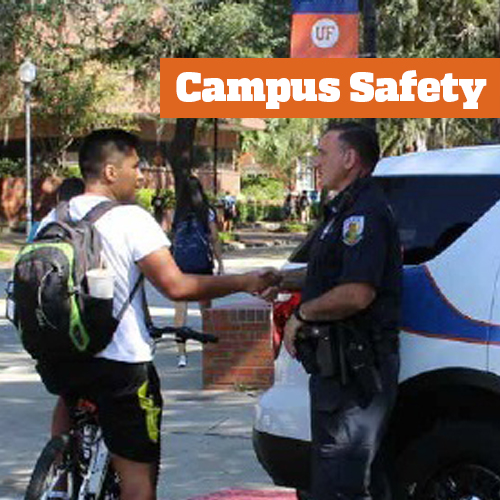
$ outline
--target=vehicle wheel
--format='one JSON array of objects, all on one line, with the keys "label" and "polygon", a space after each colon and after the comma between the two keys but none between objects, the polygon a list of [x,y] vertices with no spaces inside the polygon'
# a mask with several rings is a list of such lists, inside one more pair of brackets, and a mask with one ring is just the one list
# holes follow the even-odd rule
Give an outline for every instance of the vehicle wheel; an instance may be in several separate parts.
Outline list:
[{"label": "vehicle wheel", "polygon": [[76,475],[74,471],[75,464],[73,464],[71,454],[70,440],[68,436],[58,436],[51,439],[42,451],[38,459],[30,479],[25,496],[25,500],[39,500],[45,497],[56,486],[58,491],[65,492],[65,497],[71,500],[76,499],[78,490],[77,485]]},{"label": "vehicle wheel", "polygon": [[296,490],[296,494],[297,500],[310,500],[311,498],[310,493],[304,490]]},{"label": "vehicle wheel", "polygon": [[411,443],[396,459],[393,489],[395,500],[493,500],[499,498],[500,484],[500,429],[489,423],[461,421],[463,422],[444,422]]}]

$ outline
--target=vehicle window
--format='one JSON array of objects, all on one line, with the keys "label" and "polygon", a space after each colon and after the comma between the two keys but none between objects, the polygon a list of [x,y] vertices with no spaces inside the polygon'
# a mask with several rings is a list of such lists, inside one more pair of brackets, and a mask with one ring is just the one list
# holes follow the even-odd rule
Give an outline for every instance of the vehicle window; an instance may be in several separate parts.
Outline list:
[{"label": "vehicle window", "polygon": [[376,178],[383,188],[393,209],[399,225],[401,241],[404,249],[404,264],[418,264],[434,258],[450,245],[500,199],[500,176],[482,176],[418,176]]}]

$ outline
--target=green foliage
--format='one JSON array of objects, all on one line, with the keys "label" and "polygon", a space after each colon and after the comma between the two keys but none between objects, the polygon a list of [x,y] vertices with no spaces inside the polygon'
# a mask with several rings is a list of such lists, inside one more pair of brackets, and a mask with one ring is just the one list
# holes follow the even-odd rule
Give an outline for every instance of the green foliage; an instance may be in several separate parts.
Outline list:
[{"label": "green foliage", "polygon": [[175,198],[175,194],[174,190],[170,189],[164,189],[160,191],[160,194],[165,197],[166,202],[166,205],[165,205],[167,209],[174,209],[175,207],[176,200]]},{"label": "green foliage", "polygon": [[4,263],[3,264],[11,262],[15,259],[17,252],[14,250],[0,250],[0,263]]},{"label": "green foliage", "polygon": [[382,0],[379,4],[378,12],[379,26],[379,57],[497,57],[498,18],[499,4],[498,0],[446,0],[429,2],[414,0]]},{"label": "green foliage", "polygon": [[238,221],[243,223],[247,222],[248,218],[248,205],[245,201],[239,200],[237,200],[236,204],[238,216]]},{"label": "green foliage", "polygon": [[274,46],[268,42],[273,38],[272,28],[266,24],[264,14],[259,6],[255,2],[239,3],[233,2],[225,3],[221,2],[214,10],[203,15],[203,23],[196,35],[196,44],[199,48],[198,57],[272,57]]},{"label": "green foliage", "polygon": [[[130,84],[130,76],[144,104],[154,110],[159,101],[159,65],[161,57],[288,57],[291,5],[289,0],[131,0],[125,2],[68,0],[19,1],[10,0],[0,3],[0,118],[9,118],[22,112],[22,92],[17,77],[19,58],[29,55],[40,69],[34,87],[34,127],[42,117],[53,116],[57,127],[52,137],[36,145],[42,152],[42,165],[36,165],[46,173],[60,173],[64,166],[65,153],[77,137],[99,126],[134,127],[133,118],[122,111],[129,105],[120,89]],[[378,56],[384,57],[497,57],[499,0],[448,0],[426,2],[422,0],[379,0],[378,5]],[[383,154],[399,154],[410,150],[489,142],[498,139],[498,123],[490,119],[437,119],[382,119],[378,121]],[[297,161],[311,153],[326,119],[292,119],[275,118],[267,120],[267,130],[263,132],[244,132],[243,150],[252,151],[273,176],[291,185]]]},{"label": "green foliage", "polygon": [[266,166],[272,174],[286,182],[288,186],[292,186],[296,164],[305,156],[314,152],[315,144],[327,119],[287,118],[272,118],[266,120],[266,131],[249,131],[243,133],[242,146],[243,151],[250,151],[255,155],[258,162]]},{"label": "green foliage", "polygon": [[231,232],[219,232],[218,234],[219,238],[222,243],[227,243],[233,241],[235,241],[235,237],[233,233]]},{"label": "green foliage", "polygon": [[[152,205],[152,201],[153,197],[157,194],[157,190],[150,188],[142,188],[137,191],[136,196],[136,202],[142,207],[152,213],[153,211]],[[175,194],[173,190],[169,189],[164,189],[159,191],[159,195],[164,197],[165,201],[165,208],[170,209],[175,208]]]},{"label": "green foliage", "polygon": [[21,160],[16,160],[8,158],[0,158],[0,177],[23,177],[25,174],[25,163]]},{"label": "green foliage", "polygon": [[241,194],[247,199],[274,201],[283,201],[285,194],[285,187],[283,181],[270,177],[260,175],[258,176],[242,178],[242,189]]},{"label": "green foliage", "polygon": [[259,221],[263,221],[278,222],[283,220],[283,209],[281,204],[268,204],[260,201],[251,200],[247,201],[240,201],[237,202],[238,215],[239,213],[238,221],[242,223],[251,223]]},{"label": "green foliage", "polygon": [[152,205],[152,199],[155,194],[155,190],[150,188],[142,188],[137,191],[136,196],[136,202],[143,208],[148,211],[152,213],[153,212]]},{"label": "green foliage", "polygon": [[[447,0],[427,2],[419,0],[381,0],[378,4],[378,57],[424,57],[457,58],[470,57],[498,57],[497,41],[499,34],[498,24],[499,0]],[[400,154],[417,149],[428,149],[491,142],[498,142],[498,131],[496,121],[489,119],[453,119],[436,118],[432,119],[388,119],[378,120],[383,154],[388,155]]]},{"label": "green foliage", "polygon": [[[101,44],[106,11],[96,3],[80,2],[68,2],[64,0],[46,0],[42,2],[7,2],[3,7],[4,17],[0,17],[0,48],[4,47],[10,56],[3,58],[0,67],[0,79],[5,83],[0,90],[0,102],[9,104],[0,107],[0,116],[9,117],[22,111],[22,93],[17,77],[18,61],[15,57],[30,57],[38,69],[37,77],[32,87],[33,111],[33,127],[39,127],[49,116],[54,129],[48,138],[37,141],[36,148],[40,157],[37,167],[42,174],[59,174],[64,170],[65,154],[75,138],[85,134],[94,128],[108,126],[130,126],[131,120],[125,111],[120,114],[110,112],[111,107],[119,101],[123,77],[109,67],[105,67],[94,58],[95,47]],[[15,50],[7,50],[15,45]]]},{"label": "green foliage", "polygon": [[82,177],[79,166],[77,163],[67,163],[62,170],[61,175],[64,177],[76,177],[80,178]]},{"label": "green foliage", "polygon": [[267,221],[274,222],[278,222],[283,220],[284,218],[283,206],[281,205],[282,204],[278,205],[272,204],[274,205],[267,205],[265,211],[265,220]]},{"label": "green foliage", "polygon": [[309,226],[307,225],[296,222],[288,222],[281,225],[277,232],[282,233],[295,233],[306,232],[309,230]]}]

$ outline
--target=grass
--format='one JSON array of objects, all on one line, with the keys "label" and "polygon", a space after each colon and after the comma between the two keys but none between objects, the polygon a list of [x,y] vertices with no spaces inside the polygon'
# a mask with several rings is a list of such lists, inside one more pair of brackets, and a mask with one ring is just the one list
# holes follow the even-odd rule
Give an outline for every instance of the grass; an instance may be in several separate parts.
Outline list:
[{"label": "grass", "polygon": [[219,239],[220,239],[222,243],[227,243],[231,241],[235,241],[236,240],[235,235],[231,232],[219,232]]},{"label": "grass", "polygon": [[7,263],[11,262],[14,258],[17,252],[14,250],[0,250],[0,263]]},{"label": "grass", "polygon": [[309,230],[309,226],[296,222],[286,222],[288,223],[284,223],[274,232],[281,233],[291,233],[306,232]]}]

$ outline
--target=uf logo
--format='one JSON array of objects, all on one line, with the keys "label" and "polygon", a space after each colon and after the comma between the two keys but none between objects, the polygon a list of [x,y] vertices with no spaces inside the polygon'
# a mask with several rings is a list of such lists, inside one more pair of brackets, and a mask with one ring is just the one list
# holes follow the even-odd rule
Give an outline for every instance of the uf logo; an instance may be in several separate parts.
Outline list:
[{"label": "uf logo", "polygon": [[319,48],[330,48],[334,46],[337,42],[339,38],[339,29],[338,25],[333,19],[324,18],[317,21],[313,26],[311,30],[311,38],[314,45]]}]

